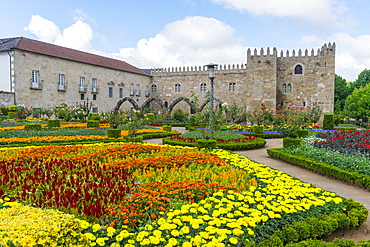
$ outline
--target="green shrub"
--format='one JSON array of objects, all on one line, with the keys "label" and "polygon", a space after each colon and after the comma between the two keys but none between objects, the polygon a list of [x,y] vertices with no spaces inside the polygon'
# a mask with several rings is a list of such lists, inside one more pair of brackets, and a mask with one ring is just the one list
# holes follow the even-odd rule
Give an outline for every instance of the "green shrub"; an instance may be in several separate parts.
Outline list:
[{"label": "green shrub", "polygon": [[107,130],[107,134],[108,138],[118,138],[122,136],[121,131],[121,129],[116,129],[110,128],[108,129]]},{"label": "green shrub", "polygon": [[163,128],[164,131],[168,131],[168,132],[172,131],[172,126],[164,125]]},{"label": "green shrub", "polygon": [[263,134],[264,130],[264,126],[262,125],[254,125],[252,128],[252,132],[255,134]]},{"label": "green shrub", "polygon": [[300,129],[302,130],[298,130],[297,133],[299,138],[302,138],[308,136],[308,132],[309,133],[307,129]]},{"label": "green shrub", "polygon": [[100,117],[99,113],[89,113],[88,118],[88,120],[95,120],[100,121]]},{"label": "green shrub", "polygon": [[172,116],[172,119],[178,122],[185,122],[189,119],[188,118],[189,113],[184,111],[180,109],[179,109],[175,111]]},{"label": "green shrub", "polygon": [[217,141],[215,140],[209,139],[211,140],[202,139],[198,139],[196,142],[196,144],[197,148],[202,149],[200,148],[211,149],[215,149],[217,146]]},{"label": "green shrub", "polygon": [[31,124],[27,124],[24,126],[24,130],[40,130],[42,129],[41,124],[35,123],[29,123]]},{"label": "green shrub", "polygon": [[11,111],[9,111],[8,114],[8,119],[15,119],[16,117],[15,112]]},{"label": "green shrub", "polygon": [[303,139],[297,138],[286,137],[284,138],[283,139],[283,147],[286,148],[291,147],[295,147],[301,145],[303,141],[301,140]]},{"label": "green shrub", "polygon": [[334,128],[334,115],[332,114],[324,114],[323,125],[323,129],[328,130],[333,130]]},{"label": "green shrub", "polygon": [[60,119],[49,119],[47,123],[47,127],[50,128],[59,127],[61,126],[61,122]]},{"label": "green shrub", "polygon": [[100,122],[97,120],[88,120],[87,123],[87,128],[99,128],[100,126]]},{"label": "green shrub", "polygon": [[144,115],[144,122],[147,124],[154,124],[155,122],[155,114],[153,113],[148,113]]},{"label": "green shrub", "polygon": [[143,136],[141,135],[139,135],[134,137],[126,136],[125,135],[125,140],[128,142],[142,143],[143,141]]}]

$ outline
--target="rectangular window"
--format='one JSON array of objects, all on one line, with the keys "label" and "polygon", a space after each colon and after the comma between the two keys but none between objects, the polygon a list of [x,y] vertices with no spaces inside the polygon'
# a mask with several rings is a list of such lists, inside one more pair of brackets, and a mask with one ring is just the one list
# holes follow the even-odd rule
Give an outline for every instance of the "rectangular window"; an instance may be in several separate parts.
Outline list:
[{"label": "rectangular window", "polygon": [[119,98],[123,98],[123,88],[119,88]]},{"label": "rectangular window", "polygon": [[97,93],[98,91],[97,80],[98,79],[94,78],[92,80],[92,92]]},{"label": "rectangular window", "polygon": [[140,86],[138,83],[136,86],[136,95],[139,96],[140,96]]},{"label": "rectangular window", "polygon": [[85,98],[85,94],[81,93],[83,94],[80,94],[80,100],[84,100]]},{"label": "rectangular window", "polygon": [[92,110],[93,113],[98,113],[98,108],[97,107],[93,107]]},{"label": "rectangular window", "polygon": [[109,93],[108,91],[109,97],[109,98],[113,98],[113,87],[109,87]]},{"label": "rectangular window", "polygon": [[85,77],[80,77],[79,91],[81,92],[85,92],[86,91],[85,82]]},{"label": "rectangular window", "polygon": [[134,95],[134,84],[130,84],[130,95]]},{"label": "rectangular window", "polygon": [[39,85],[39,71],[33,70],[32,73],[32,87],[38,87]]},{"label": "rectangular window", "polygon": [[97,100],[97,94],[93,94],[93,100]]},{"label": "rectangular window", "polygon": [[58,87],[59,90],[63,90],[67,89],[65,87],[65,75],[63,74],[59,74]]}]

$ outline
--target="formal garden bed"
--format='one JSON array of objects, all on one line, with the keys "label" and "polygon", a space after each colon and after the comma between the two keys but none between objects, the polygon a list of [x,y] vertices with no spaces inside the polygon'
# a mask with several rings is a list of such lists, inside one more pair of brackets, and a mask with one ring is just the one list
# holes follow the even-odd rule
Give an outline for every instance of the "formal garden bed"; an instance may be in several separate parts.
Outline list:
[{"label": "formal garden bed", "polygon": [[199,147],[201,141],[205,142],[213,140],[213,144],[212,148],[220,148],[228,150],[243,150],[256,149],[264,147],[266,143],[266,140],[252,135],[233,133],[225,131],[216,131],[212,133],[205,130],[201,131],[193,131],[186,133],[177,135],[173,135],[169,137],[163,138],[163,144],[186,146]]},{"label": "formal garden bed", "polygon": [[338,131],[323,133],[319,133],[314,137],[305,138],[303,144],[298,146],[279,149],[271,149],[267,150],[268,154],[273,157],[310,169],[322,174],[366,188],[370,190],[370,171],[369,173],[370,162],[369,158],[370,152],[370,137],[370,130],[349,130],[347,131]]},{"label": "formal garden bed", "polygon": [[45,246],[49,245],[66,246],[78,245],[87,246],[186,246],[211,244],[213,246],[223,245],[238,246],[281,246],[310,238],[316,238],[329,234],[339,228],[345,228],[361,224],[367,218],[367,210],[361,205],[298,180],[288,175],[228,151],[218,149],[208,153],[194,148],[143,144],[113,143],[105,144],[8,148],[2,149],[0,167],[5,172],[1,172],[0,197],[6,199],[1,205],[0,243],[4,245],[8,241]]}]

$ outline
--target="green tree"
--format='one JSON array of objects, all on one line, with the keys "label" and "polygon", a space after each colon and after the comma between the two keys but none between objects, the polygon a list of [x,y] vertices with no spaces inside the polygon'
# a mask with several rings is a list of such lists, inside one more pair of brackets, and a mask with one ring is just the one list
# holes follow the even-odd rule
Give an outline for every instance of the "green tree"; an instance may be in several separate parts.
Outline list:
[{"label": "green tree", "polygon": [[346,98],[350,95],[352,91],[350,87],[348,82],[345,79],[338,75],[335,75],[335,84],[334,101],[335,103],[334,108],[335,112],[339,112],[343,110]]},{"label": "green tree", "polygon": [[370,70],[366,69],[359,74],[357,79],[352,83],[350,85],[351,89],[351,93],[354,89],[364,87],[370,83]]},{"label": "green tree", "polygon": [[344,106],[346,113],[346,115],[352,118],[359,119],[366,119],[368,118],[366,117],[370,115],[370,84],[367,84],[366,86],[362,88],[362,87],[354,89],[354,90],[351,95],[349,95],[345,101],[345,106]]}]

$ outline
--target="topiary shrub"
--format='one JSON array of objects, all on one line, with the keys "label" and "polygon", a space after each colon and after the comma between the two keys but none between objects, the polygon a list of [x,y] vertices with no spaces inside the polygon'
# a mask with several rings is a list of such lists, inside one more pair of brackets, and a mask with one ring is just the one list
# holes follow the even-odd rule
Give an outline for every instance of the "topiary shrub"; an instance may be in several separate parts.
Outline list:
[{"label": "topiary shrub", "polygon": [[334,115],[332,114],[324,114],[323,125],[323,129],[328,130],[333,130],[334,128]]},{"label": "topiary shrub", "polygon": [[87,128],[99,128],[100,126],[100,122],[97,120],[88,120],[87,123]]},{"label": "topiary shrub", "polygon": [[168,131],[168,132],[172,131],[172,126],[164,125],[163,128],[164,131]]},{"label": "topiary shrub", "polygon": [[41,124],[35,123],[29,123],[31,124],[27,124],[24,126],[24,130],[40,130],[42,129]]},{"label": "topiary shrub", "polygon": [[301,145],[303,143],[302,139],[298,138],[285,137],[287,138],[283,138],[283,147],[286,148],[291,147],[295,147]]},{"label": "topiary shrub", "polygon": [[213,149],[217,147],[217,141],[215,140],[209,139],[211,140],[202,139],[198,139],[196,142],[196,147],[199,149],[203,148],[208,149]]},{"label": "topiary shrub", "polygon": [[60,127],[61,125],[61,120],[59,119],[49,119],[47,123],[47,127],[49,128]]},{"label": "topiary shrub", "polygon": [[100,117],[99,113],[89,113],[88,118],[88,120],[95,120],[100,121]]},{"label": "topiary shrub", "polygon": [[108,129],[107,130],[107,134],[108,138],[118,138],[122,136],[121,131],[121,129],[116,129],[110,128]]},{"label": "topiary shrub", "polygon": [[12,105],[8,107],[8,119],[15,119],[16,117],[15,113],[17,109],[17,106],[16,105]]},{"label": "topiary shrub", "polygon": [[262,134],[264,131],[264,126],[262,125],[256,125],[252,127],[252,132],[255,134]]}]

